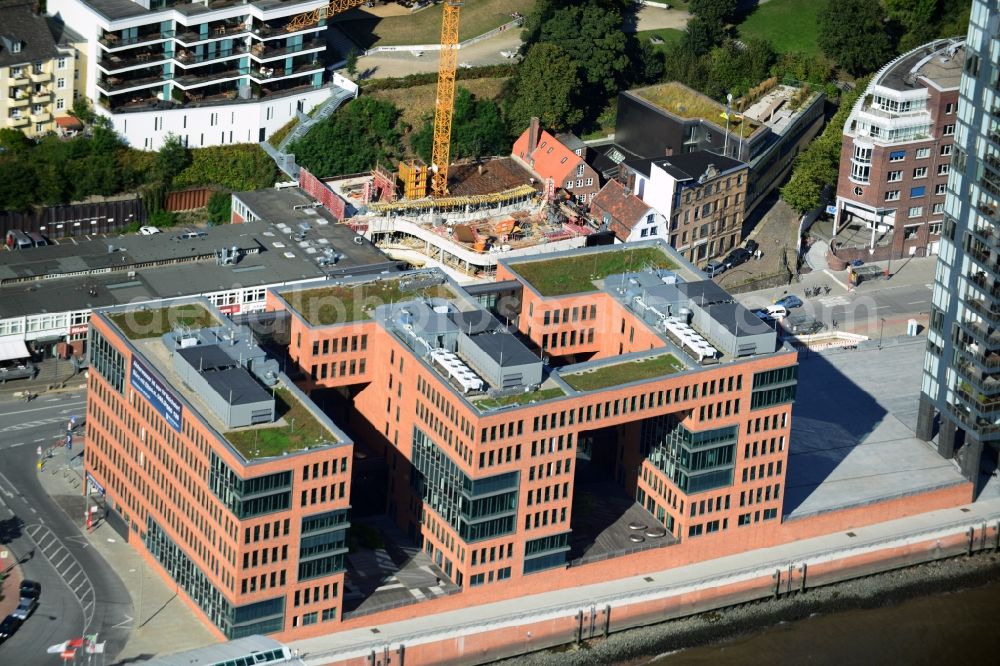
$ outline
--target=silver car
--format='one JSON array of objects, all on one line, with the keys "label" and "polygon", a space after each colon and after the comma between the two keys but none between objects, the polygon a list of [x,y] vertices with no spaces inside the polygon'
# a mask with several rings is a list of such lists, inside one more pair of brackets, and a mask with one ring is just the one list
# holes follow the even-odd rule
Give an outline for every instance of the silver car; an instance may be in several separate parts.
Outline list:
[{"label": "silver car", "polygon": [[12,613],[13,616],[23,621],[28,619],[36,609],[38,605],[38,600],[34,598],[26,597],[20,599],[19,605]]}]

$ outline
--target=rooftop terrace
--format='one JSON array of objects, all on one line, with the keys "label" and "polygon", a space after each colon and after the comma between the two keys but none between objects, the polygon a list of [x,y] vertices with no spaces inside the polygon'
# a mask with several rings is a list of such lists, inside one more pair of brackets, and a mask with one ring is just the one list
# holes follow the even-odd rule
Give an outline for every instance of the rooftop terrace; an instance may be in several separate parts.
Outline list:
[{"label": "rooftop terrace", "polygon": [[[711,123],[724,130],[726,126],[725,107],[707,96],[677,82],[668,82],[629,91],[644,100],[679,117],[687,119],[699,119]],[[728,124],[730,132],[738,136],[748,137],[759,128],[759,124],[749,119],[743,118],[734,113]]]},{"label": "rooftop terrace", "polygon": [[139,308],[109,314],[108,318],[131,340],[137,340],[149,338],[158,338],[164,334],[180,327],[194,329],[211,327],[221,325],[216,317],[203,306],[196,303],[188,303],[179,305],[156,308]]},{"label": "rooftop terrace", "polygon": [[293,309],[300,314],[313,326],[324,326],[372,319],[376,308],[380,305],[421,298],[436,298],[455,299],[459,297],[447,282],[438,281],[434,282],[422,281],[412,275],[403,276],[354,284],[330,285],[302,290],[294,289],[279,293]]},{"label": "rooftop terrace", "polygon": [[544,297],[599,291],[599,287],[594,282],[615,274],[639,271],[645,268],[676,269],[679,265],[656,246],[630,249],[615,249],[583,255],[566,256],[557,258],[508,263],[509,267],[515,271]]},{"label": "rooftop terrace", "polygon": [[602,366],[574,373],[562,374],[562,379],[573,388],[579,391],[597,390],[631,382],[640,381],[666,376],[688,369],[684,363],[672,354],[668,353],[657,356],[638,359],[631,361]]},{"label": "rooftop terrace", "polygon": [[336,443],[339,439],[319,422],[300,400],[296,398],[288,388],[277,388],[274,392],[276,407],[276,422],[224,432],[226,438],[247,460],[272,457],[320,446]]}]

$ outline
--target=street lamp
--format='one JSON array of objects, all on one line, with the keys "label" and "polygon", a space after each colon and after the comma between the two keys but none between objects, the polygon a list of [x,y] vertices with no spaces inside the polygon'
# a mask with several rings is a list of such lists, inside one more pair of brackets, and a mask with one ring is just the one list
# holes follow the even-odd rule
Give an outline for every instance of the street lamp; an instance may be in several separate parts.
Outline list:
[{"label": "street lamp", "polygon": [[882,346],[884,327],[885,319],[883,316],[880,320],[880,333],[879,338],[878,349],[881,350]]}]

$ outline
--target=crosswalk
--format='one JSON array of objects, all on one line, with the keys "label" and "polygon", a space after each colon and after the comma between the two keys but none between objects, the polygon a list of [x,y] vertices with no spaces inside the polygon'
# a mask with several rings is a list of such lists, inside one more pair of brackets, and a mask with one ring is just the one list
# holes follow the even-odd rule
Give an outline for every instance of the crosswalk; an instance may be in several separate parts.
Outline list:
[{"label": "crosswalk", "polygon": [[84,619],[84,634],[90,626],[94,615],[96,603],[96,593],[89,577],[77,559],[52,532],[48,527],[40,524],[33,524],[26,527],[25,531],[41,552],[56,570],[72,591],[82,607]]},{"label": "crosswalk", "polygon": [[835,296],[827,296],[819,298],[818,300],[824,307],[831,307],[845,305],[849,304],[851,302],[849,298],[843,295],[837,295]]},{"label": "crosswalk", "polygon": [[41,426],[67,421],[65,414],[44,419],[39,419],[31,421],[14,424],[0,428],[0,433],[13,432],[40,427]]}]

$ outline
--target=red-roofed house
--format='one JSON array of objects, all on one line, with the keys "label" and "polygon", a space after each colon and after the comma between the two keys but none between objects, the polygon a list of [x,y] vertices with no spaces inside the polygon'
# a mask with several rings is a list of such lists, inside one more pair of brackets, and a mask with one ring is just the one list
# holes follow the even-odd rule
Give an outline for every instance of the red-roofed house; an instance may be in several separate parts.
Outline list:
[{"label": "red-roofed house", "polygon": [[512,157],[531,170],[543,183],[551,178],[556,188],[564,189],[580,203],[589,204],[600,189],[599,177],[596,171],[579,155],[572,151],[547,131],[540,130],[538,118],[533,118],[529,127],[515,142],[512,152]]},{"label": "red-roofed house", "polygon": [[590,204],[591,215],[599,222],[604,224],[622,242],[652,238],[667,238],[666,227],[666,218],[641,199],[628,191],[619,181],[611,180],[603,187]]}]

